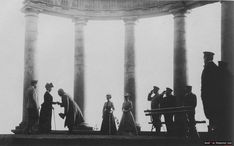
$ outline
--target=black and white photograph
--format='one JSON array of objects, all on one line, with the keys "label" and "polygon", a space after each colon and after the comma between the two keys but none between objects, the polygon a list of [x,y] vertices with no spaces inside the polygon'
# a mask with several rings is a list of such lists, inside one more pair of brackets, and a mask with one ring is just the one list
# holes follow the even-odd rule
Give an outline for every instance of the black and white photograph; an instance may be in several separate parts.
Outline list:
[{"label": "black and white photograph", "polygon": [[204,146],[209,145],[232,146],[233,135],[234,61],[234,1],[230,0],[0,0],[0,8],[0,101],[0,146]]}]

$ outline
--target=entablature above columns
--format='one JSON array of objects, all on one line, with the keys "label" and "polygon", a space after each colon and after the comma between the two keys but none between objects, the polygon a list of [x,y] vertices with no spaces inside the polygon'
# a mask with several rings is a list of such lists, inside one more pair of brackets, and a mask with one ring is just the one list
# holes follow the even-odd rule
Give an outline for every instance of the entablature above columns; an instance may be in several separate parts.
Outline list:
[{"label": "entablature above columns", "polygon": [[163,15],[172,14],[172,12],[185,8],[190,9],[204,5],[210,3],[217,2],[215,1],[170,1],[148,0],[143,0],[145,1],[139,0],[24,0],[24,6],[23,10],[28,8],[38,10],[42,13],[57,16],[65,17],[69,18],[80,17],[88,18],[90,20],[116,20],[121,19],[124,17],[136,17],[141,18],[161,16]]}]

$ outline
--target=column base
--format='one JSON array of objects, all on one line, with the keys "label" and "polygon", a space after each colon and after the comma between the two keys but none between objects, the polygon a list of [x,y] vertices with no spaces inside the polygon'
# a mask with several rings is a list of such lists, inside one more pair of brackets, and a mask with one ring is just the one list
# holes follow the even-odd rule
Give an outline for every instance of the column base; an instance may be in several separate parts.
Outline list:
[{"label": "column base", "polygon": [[27,123],[23,121],[19,124],[19,125],[15,127],[16,128],[10,131],[13,132],[15,134],[24,134],[25,132],[26,126],[27,128]]}]

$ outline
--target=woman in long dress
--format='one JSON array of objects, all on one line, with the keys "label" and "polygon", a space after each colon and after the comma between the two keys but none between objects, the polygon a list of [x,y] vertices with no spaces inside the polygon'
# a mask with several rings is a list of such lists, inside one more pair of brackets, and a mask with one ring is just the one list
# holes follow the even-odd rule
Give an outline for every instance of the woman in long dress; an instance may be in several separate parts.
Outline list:
[{"label": "woman in long dress", "polygon": [[106,101],[103,107],[103,115],[102,117],[103,119],[101,127],[101,132],[102,134],[113,135],[117,133],[117,131],[115,121],[113,114],[114,109],[115,111],[114,104],[109,100],[111,99],[111,95],[109,94],[106,95],[107,103]]},{"label": "woman in long dress", "polygon": [[53,106],[52,105],[57,103],[58,102],[53,102],[53,98],[51,94],[50,93],[52,89],[52,87],[54,87],[52,83],[48,83],[45,85],[46,91],[44,95],[44,101],[42,105],[41,106],[40,116],[39,121],[39,129],[40,133],[50,133],[51,129],[51,122]]},{"label": "woman in long dress", "polygon": [[137,129],[135,121],[133,115],[131,111],[133,107],[132,103],[129,99],[129,94],[127,94],[124,96],[125,100],[122,106],[123,115],[122,116],[119,127],[118,132],[118,133],[122,135],[122,134],[124,135],[128,134],[126,135],[137,135]]}]

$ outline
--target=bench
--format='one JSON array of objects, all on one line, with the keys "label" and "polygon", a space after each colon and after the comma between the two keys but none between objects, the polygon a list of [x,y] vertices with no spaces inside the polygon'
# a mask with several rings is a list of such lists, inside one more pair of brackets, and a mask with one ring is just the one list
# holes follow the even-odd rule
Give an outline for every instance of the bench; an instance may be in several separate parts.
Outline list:
[{"label": "bench", "polygon": [[[186,113],[193,112],[194,110],[194,108],[190,106],[182,106],[180,107],[164,108],[155,109],[149,110],[145,110],[144,112],[146,116],[150,116],[150,117],[155,114],[163,114],[170,113],[174,114],[179,113]],[[207,122],[204,120],[200,121],[195,121],[196,124],[203,124]],[[148,124],[152,124],[152,126],[151,130],[152,132],[154,128],[155,130],[154,124],[153,126],[152,117],[150,122],[148,122]],[[165,122],[161,122],[160,124],[166,124]]]}]

